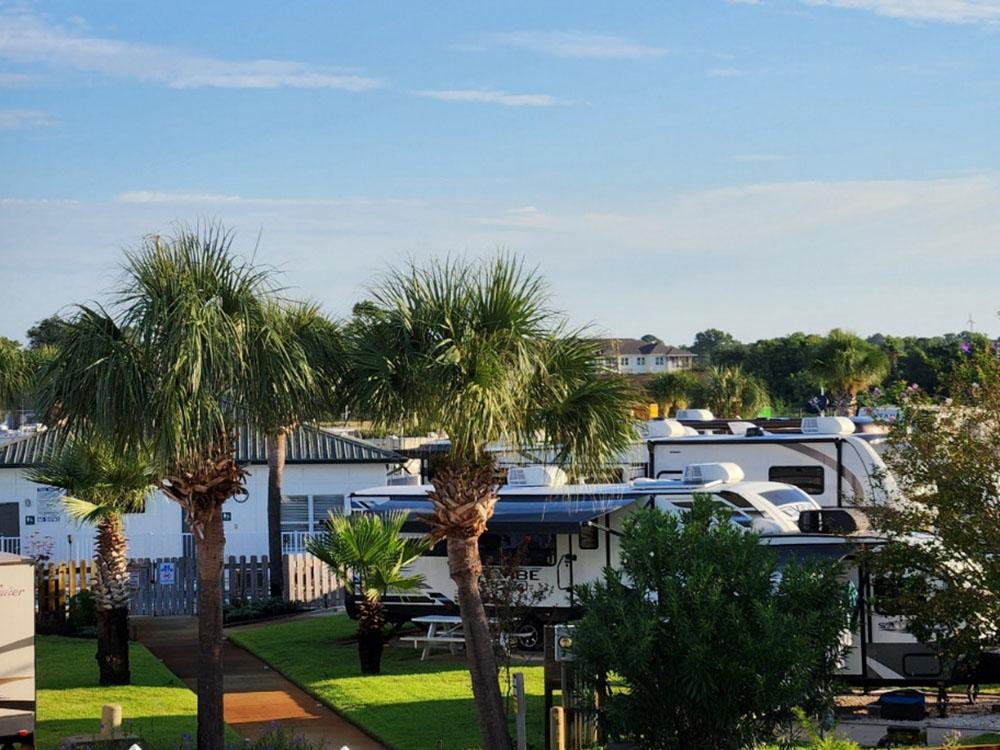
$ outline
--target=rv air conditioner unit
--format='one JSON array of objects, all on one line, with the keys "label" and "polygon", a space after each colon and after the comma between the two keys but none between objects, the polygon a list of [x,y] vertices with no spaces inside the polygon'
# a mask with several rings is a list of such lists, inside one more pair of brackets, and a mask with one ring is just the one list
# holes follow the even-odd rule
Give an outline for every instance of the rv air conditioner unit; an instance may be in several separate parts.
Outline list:
[{"label": "rv air conditioner unit", "polygon": [[852,420],[846,417],[803,417],[801,424],[801,433],[806,434],[837,435],[845,435],[852,434],[855,430],[855,426]]},{"label": "rv air conditioner unit", "polygon": [[699,421],[713,421],[715,418],[711,410],[705,409],[679,409],[676,413],[676,420]]},{"label": "rv air conditioner unit", "polygon": [[565,472],[558,467],[547,465],[533,465],[521,467],[512,467],[508,470],[507,481],[508,486],[519,487],[554,487],[566,484],[567,478]]},{"label": "rv air conditioner unit", "polygon": [[848,534],[868,530],[869,526],[867,518],[861,509],[854,508],[823,508],[802,510],[799,516],[798,524],[802,533],[837,534]]},{"label": "rv air conditioner unit", "polygon": [[685,467],[684,474],[684,482],[688,484],[701,485],[713,482],[738,482],[743,480],[745,475],[741,467],[734,463],[728,462],[721,463],[711,463],[691,464]]},{"label": "rv air conditioner unit", "polygon": [[688,434],[687,428],[675,419],[653,419],[646,422],[646,435],[649,439],[672,437],[680,437]]}]

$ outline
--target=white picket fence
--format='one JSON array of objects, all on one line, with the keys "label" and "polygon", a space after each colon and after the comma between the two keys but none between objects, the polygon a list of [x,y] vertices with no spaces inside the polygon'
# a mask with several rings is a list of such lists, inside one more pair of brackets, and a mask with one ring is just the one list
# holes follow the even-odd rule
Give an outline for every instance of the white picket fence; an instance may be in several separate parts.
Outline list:
[{"label": "white picket fence", "polygon": [[[169,558],[129,560],[129,570],[132,586],[130,612],[135,615],[192,615],[197,613],[197,567],[194,558],[175,557]],[[39,617],[50,620],[63,620],[68,614],[75,593],[91,588],[95,574],[93,560],[70,561],[41,563],[36,566],[36,587]],[[294,601],[313,608],[330,608],[343,604],[343,591],[338,580],[328,567],[312,555],[301,553],[283,556],[286,601]],[[270,573],[267,557],[231,557],[224,564],[222,585],[225,603],[263,600],[270,597]]]}]

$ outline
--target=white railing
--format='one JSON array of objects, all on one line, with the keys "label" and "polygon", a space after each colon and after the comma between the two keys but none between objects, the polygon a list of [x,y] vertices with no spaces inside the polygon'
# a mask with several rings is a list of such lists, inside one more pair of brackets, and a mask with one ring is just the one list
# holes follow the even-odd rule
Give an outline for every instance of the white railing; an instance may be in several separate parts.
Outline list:
[{"label": "white railing", "polygon": [[17,555],[21,554],[21,541],[19,537],[12,537],[0,536],[0,552]]},{"label": "white railing", "polygon": [[[43,555],[48,560],[81,560],[92,559],[94,555],[94,534],[90,530],[82,529],[72,534],[64,535],[51,535],[37,534],[23,544],[19,537],[0,537],[0,551],[29,556]],[[130,558],[193,558],[195,554],[194,539],[192,533],[127,533]],[[226,534],[225,556],[265,557],[268,553],[268,541],[266,532],[232,532]],[[302,531],[282,532],[282,553],[293,554],[305,552],[310,533]]]}]

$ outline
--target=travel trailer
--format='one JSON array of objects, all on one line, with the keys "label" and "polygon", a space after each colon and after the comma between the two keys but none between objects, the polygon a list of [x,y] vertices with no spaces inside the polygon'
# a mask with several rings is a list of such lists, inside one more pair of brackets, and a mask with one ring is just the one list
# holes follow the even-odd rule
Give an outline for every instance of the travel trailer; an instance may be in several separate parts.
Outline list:
[{"label": "travel trailer", "polygon": [[[567,485],[564,472],[553,466],[512,467],[508,472],[508,484],[501,488],[493,517],[480,541],[480,553],[486,565],[517,549],[526,558],[518,573],[527,582],[546,589],[546,596],[538,603],[521,639],[526,648],[540,643],[541,625],[571,619],[576,612],[574,585],[599,578],[605,566],[614,565],[620,553],[619,540],[625,519],[638,507],[654,505],[665,512],[680,512],[691,505],[695,493],[710,493],[720,505],[729,509],[734,522],[762,533],[785,533],[797,531],[796,520],[802,510],[820,508],[808,495],[794,487],[776,483],[743,481],[739,467],[729,463],[691,466],[682,480],[638,480],[625,484]],[[426,578],[422,592],[390,595],[384,600],[390,617],[406,619],[423,614],[458,611],[443,542],[424,556],[412,568]],[[418,518],[432,509],[427,497],[432,485],[391,485],[354,492],[348,498],[350,512],[382,512],[404,509],[412,514],[404,530],[423,534],[427,527]]]},{"label": "travel trailer", "polygon": [[654,479],[679,479],[689,464],[730,461],[740,465],[746,480],[778,482],[798,487],[824,507],[839,507],[883,501],[895,488],[879,454],[873,445],[873,434],[855,434],[855,424],[851,419],[840,417],[808,417],[801,420],[800,432],[771,433],[752,423],[734,421],[731,433],[699,432],[691,421],[684,423],[675,419],[653,420],[646,423],[645,445],[648,456],[647,476]]},{"label": "travel trailer", "polygon": [[0,648],[0,747],[7,748],[17,743],[27,747],[32,745],[35,721],[34,566],[32,560],[0,552]]},{"label": "travel trailer", "polygon": [[[619,559],[624,521],[641,506],[676,513],[690,507],[694,493],[708,493],[731,511],[733,522],[761,533],[761,542],[776,550],[779,570],[791,559],[820,558],[842,560],[846,584],[856,596],[856,628],[843,636],[850,647],[839,672],[851,684],[868,687],[1000,681],[1000,655],[986,653],[979,672],[974,676],[959,674],[940,662],[930,647],[916,640],[908,631],[904,620],[873,607],[873,594],[878,582],[857,562],[858,547],[879,545],[885,541],[867,530],[862,514],[856,509],[823,508],[802,489],[780,483],[744,481],[739,466],[724,463],[686,466],[682,479],[639,479],[623,485],[567,485],[560,469],[535,466],[511,469],[479,547],[483,562],[489,566],[506,553],[520,548],[527,557],[516,575],[530,586],[546,587],[547,592],[518,636],[523,648],[538,647],[543,625],[568,621],[580,615],[573,586],[600,578],[605,567],[615,566]],[[444,543],[440,543],[411,567],[426,578],[421,592],[386,596],[385,603],[390,617],[399,621],[426,614],[457,614],[458,608],[453,583],[449,575]],[[403,509],[411,514],[404,528],[405,533],[424,534],[427,528],[419,516],[431,513],[430,485],[398,485],[357,491],[348,498],[348,512],[387,512]],[[769,499],[768,494],[777,490],[786,494]]]}]

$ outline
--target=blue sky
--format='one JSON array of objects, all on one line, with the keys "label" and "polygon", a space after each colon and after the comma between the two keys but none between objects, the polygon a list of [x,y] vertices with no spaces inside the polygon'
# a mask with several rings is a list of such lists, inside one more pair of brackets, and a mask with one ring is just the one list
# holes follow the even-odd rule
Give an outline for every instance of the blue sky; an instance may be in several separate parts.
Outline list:
[{"label": "blue sky", "polygon": [[5,295],[0,334],[19,338],[30,323],[71,303],[97,298],[114,283],[121,249],[180,220],[219,219],[237,230],[241,246],[283,269],[285,285],[343,315],[385,264],[449,253],[479,255],[502,247],[521,254],[549,278],[555,303],[576,321],[619,336],[653,333],[680,344],[705,327],[723,327],[746,341],[802,329],[929,334],[962,329],[971,314],[978,329],[998,334],[1000,247],[1000,0],[687,0],[675,2],[176,3],[0,3],[0,273]]}]

